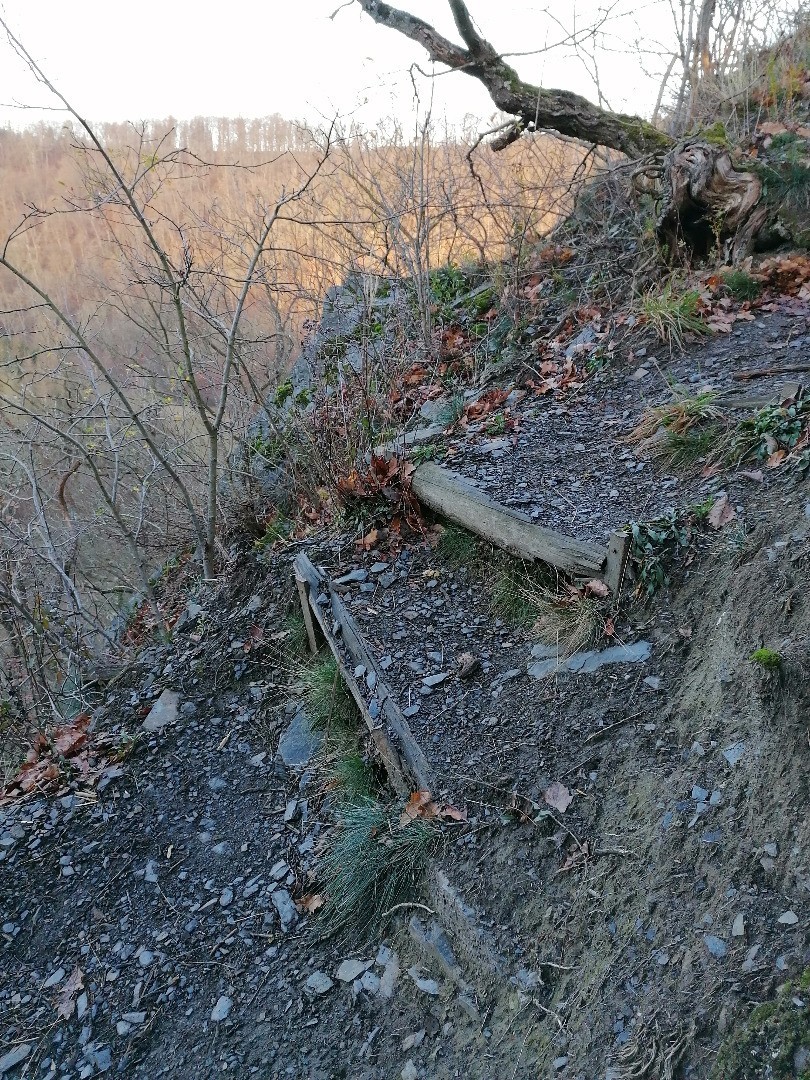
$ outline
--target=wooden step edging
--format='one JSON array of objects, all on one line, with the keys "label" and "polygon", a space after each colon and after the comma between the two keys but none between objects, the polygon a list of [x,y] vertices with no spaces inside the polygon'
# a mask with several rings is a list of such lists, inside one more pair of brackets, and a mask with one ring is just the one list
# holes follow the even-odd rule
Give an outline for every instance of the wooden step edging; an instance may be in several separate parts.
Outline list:
[{"label": "wooden step edging", "polygon": [[630,546],[630,535],[624,531],[613,532],[607,547],[575,539],[557,531],[535,524],[527,515],[498,503],[461,476],[432,462],[425,462],[417,467],[411,478],[411,490],[420,502],[439,515],[518,557],[530,561],[542,561],[575,578],[598,578],[603,580],[615,595],[619,592]]},{"label": "wooden step edging", "polygon": [[[339,671],[361,714],[386,768],[391,784],[398,795],[405,796],[416,790],[431,790],[432,777],[429,765],[393,695],[384,680],[382,671],[364,640],[356,622],[329,580],[319,573],[306,554],[300,553],[294,561],[294,570],[311,651],[317,651],[312,615],[335,658]],[[356,666],[363,666],[367,674],[373,677],[373,689],[369,689],[366,678],[357,679],[353,673]],[[355,666],[350,668],[344,658],[344,648]],[[319,604],[318,599],[322,595],[327,596],[327,602]],[[376,702],[376,715],[372,715],[372,702]],[[338,638],[342,639],[343,649],[339,645]]]},{"label": "wooden step edging", "polygon": [[[403,714],[382,677],[382,672],[356,623],[330,581],[316,569],[305,553],[298,553],[293,566],[311,650],[316,653],[315,622],[335,658],[339,671],[361,714],[384,764],[390,782],[397,796],[407,798],[414,790],[431,791],[433,778],[431,769]],[[485,989],[475,988],[486,999],[494,980],[505,979],[506,962],[498,953],[494,943],[443,871],[431,860],[424,884],[432,912],[451,933],[455,949],[468,969],[485,982]],[[445,948],[438,957],[436,942],[412,931],[414,942],[431,962],[436,961],[458,990],[458,1003],[475,1021],[481,1018],[473,990],[465,981],[454,961],[453,950]],[[374,690],[368,690],[366,680],[356,678],[343,656],[344,649],[356,666],[361,665],[374,676]],[[378,715],[373,718],[370,707],[372,699],[378,702]],[[327,597],[326,602],[318,603],[321,596]]]}]

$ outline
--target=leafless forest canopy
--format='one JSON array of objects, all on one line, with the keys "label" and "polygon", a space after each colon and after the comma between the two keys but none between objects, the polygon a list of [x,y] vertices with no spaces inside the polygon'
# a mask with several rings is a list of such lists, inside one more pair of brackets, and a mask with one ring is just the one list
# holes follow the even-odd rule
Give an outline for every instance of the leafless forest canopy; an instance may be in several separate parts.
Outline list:
[{"label": "leafless forest canopy", "polygon": [[[571,179],[591,166],[586,152],[541,136],[495,156],[425,124],[416,132],[310,132],[273,115],[258,121],[200,118],[184,123],[100,125],[90,138],[79,124],[0,131],[0,229],[6,238],[0,292],[0,395],[2,402],[3,551],[2,582],[6,634],[22,668],[45,670],[48,650],[72,651],[63,634],[70,623],[76,653],[101,632],[133,591],[148,592],[149,575],[178,544],[207,545],[207,567],[214,566],[215,527],[222,517],[216,488],[234,446],[287,369],[328,288],[356,270],[376,277],[421,279],[443,263],[484,263],[548,229],[570,205]],[[39,660],[24,654],[44,649]]]}]

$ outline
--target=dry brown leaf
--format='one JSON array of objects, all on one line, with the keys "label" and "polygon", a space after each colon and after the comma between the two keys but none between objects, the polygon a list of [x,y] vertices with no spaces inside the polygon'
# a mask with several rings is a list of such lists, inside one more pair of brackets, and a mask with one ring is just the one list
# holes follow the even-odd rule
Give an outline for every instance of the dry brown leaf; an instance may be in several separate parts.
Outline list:
[{"label": "dry brown leaf", "polygon": [[432,800],[431,793],[425,790],[413,792],[405,806],[399,822],[400,827],[405,827],[417,818],[430,819],[435,817],[438,809]]},{"label": "dry brown leaf", "polygon": [[573,800],[573,796],[566,786],[557,781],[553,781],[545,791],[543,796],[546,803],[554,809],[558,810],[560,813],[564,813]]},{"label": "dry brown leaf", "polygon": [[369,550],[377,544],[379,537],[379,533],[377,529],[373,528],[363,537],[362,544],[363,548],[367,551]]},{"label": "dry brown leaf", "polygon": [[79,718],[74,724],[57,727],[54,732],[53,749],[64,757],[70,757],[75,754],[86,744],[88,736],[86,730],[89,724],[89,718]]},{"label": "dry brown leaf", "polygon": [[310,914],[317,912],[325,904],[325,898],[319,894],[305,894],[296,901],[296,904],[299,909],[305,911]]},{"label": "dry brown leaf", "polygon": [[717,530],[721,528],[726,524],[736,518],[736,512],[729,502],[728,496],[724,494],[719,497],[715,502],[707,517],[707,522],[711,528]]},{"label": "dry brown leaf", "polygon": [[585,583],[585,591],[599,598],[607,598],[611,592],[605,582],[599,579],[591,579]]},{"label": "dry brown leaf", "polygon": [[72,1016],[76,1006],[76,997],[84,985],[83,978],[83,973],[77,965],[70,977],[59,991],[56,1004],[57,1013],[60,1018],[68,1019]]}]

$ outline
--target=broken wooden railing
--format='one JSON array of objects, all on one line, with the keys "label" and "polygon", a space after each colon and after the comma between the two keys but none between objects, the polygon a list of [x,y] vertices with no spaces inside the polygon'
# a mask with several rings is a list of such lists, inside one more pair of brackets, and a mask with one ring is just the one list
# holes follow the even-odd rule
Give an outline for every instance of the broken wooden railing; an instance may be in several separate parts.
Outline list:
[{"label": "broken wooden railing", "polygon": [[432,462],[425,462],[416,469],[411,480],[411,490],[420,502],[442,517],[465,528],[495,545],[524,560],[545,562],[573,578],[584,579],[600,578],[615,595],[619,592],[630,546],[630,536],[624,531],[613,532],[607,547],[575,539],[556,531],[536,524],[525,514],[496,502],[464,478]]},{"label": "broken wooden railing", "polygon": [[[334,656],[341,676],[357,705],[386,769],[391,783],[398,795],[406,795],[415,790],[431,790],[432,776],[427,760],[412,733],[405,717],[384,680],[382,670],[365,641],[358,626],[330,581],[321,574],[303,552],[294,559],[294,570],[311,651],[318,651],[315,623]],[[362,667],[364,671],[356,676],[355,671]],[[351,667],[346,661],[347,656],[352,660]]]}]

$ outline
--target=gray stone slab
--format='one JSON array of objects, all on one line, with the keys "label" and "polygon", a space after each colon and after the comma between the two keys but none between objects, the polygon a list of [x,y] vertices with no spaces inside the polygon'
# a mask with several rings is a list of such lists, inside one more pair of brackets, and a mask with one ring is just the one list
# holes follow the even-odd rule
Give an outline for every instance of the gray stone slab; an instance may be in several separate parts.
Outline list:
[{"label": "gray stone slab", "polygon": [[[527,672],[538,680],[552,673],[568,672],[582,674],[592,673],[604,666],[615,664],[644,662],[650,657],[652,650],[651,642],[639,641],[629,645],[616,645],[600,651],[591,651],[576,653],[567,659],[559,660],[554,656],[528,665]],[[534,656],[538,646],[531,651]]]},{"label": "gray stone slab", "polygon": [[306,765],[319,750],[323,741],[323,737],[321,733],[313,729],[309,718],[303,709],[299,709],[282,735],[278,747],[278,755],[288,768],[300,768]]},{"label": "gray stone slab", "polygon": [[180,694],[176,692],[164,689],[142,724],[142,729],[147,732],[158,732],[176,721]]}]

